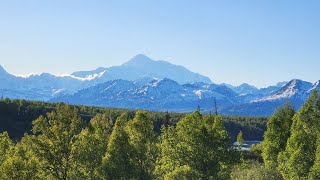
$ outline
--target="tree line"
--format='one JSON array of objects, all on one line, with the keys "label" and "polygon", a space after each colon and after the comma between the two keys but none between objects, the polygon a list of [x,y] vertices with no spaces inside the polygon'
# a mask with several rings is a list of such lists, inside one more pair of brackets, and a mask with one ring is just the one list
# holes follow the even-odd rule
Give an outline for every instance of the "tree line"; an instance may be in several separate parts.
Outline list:
[{"label": "tree line", "polygon": [[[8,99],[0,100],[0,132],[7,131],[13,140],[20,140],[24,133],[31,133],[32,125],[32,121],[41,116],[45,116],[49,112],[56,110],[58,106],[63,105],[60,103],[51,103],[39,101],[34,101],[15,99],[14,100]],[[236,137],[239,131],[243,131],[244,139],[249,140],[263,140],[263,133],[266,131],[267,117],[239,116],[232,116],[222,115],[222,121],[228,133],[230,143],[236,141]],[[104,114],[114,123],[119,116],[123,113],[127,113],[130,118],[134,118],[135,110],[89,106],[77,105],[71,105],[78,109],[79,116],[87,123],[95,116],[98,114]],[[154,125],[154,129],[157,134],[161,134],[161,127],[164,125],[175,125],[180,120],[188,114],[184,113],[164,112],[148,112]]]},{"label": "tree line", "polygon": [[[51,103],[34,101],[3,99],[0,103],[0,128],[2,132],[0,136],[0,179],[234,179],[238,176],[236,168],[241,164],[241,172],[246,170],[242,167],[245,161],[257,160],[262,162],[261,151],[243,152],[231,145],[239,136],[237,141],[250,140],[261,140],[266,128],[267,117],[259,117],[203,115],[198,111],[190,114],[180,113],[135,111],[131,110],[88,106],[68,105],[60,103]],[[257,166],[262,165],[258,161]]]},{"label": "tree line", "polygon": [[174,125],[166,124],[162,126],[160,136],[155,132],[154,123],[151,119],[151,113],[144,111],[136,111],[132,116],[125,111],[114,121],[106,114],[97,114],[88,122],[82,121],[78,107],[60,104],[52,111],[40,116],[32,122],[32,133],[27,133],[17,142],[12,141],[7,132],[0,133],[0,179],[59,179],[63,180],[70,179],[229,179],[232,166],[240,160],[239,152],[228,143],[228,134],[222,122],[222,116],[210,115],[204,116],[199,111],[186,115]]},{"label": "tree line", "polygon": [[252,152],[256,151],[263,161],[260,163],[256,161],[247,161],[236,166],[233,171],[232,179],[280,179],[291,180],[295,179],[316,180],[320,179],[320,97],[318,91],[314,91],[309,98],[300,109],[296,113],[292,106],[288,103],[277,110],[267,123],[267,130],[264,135],[264,141],[260,145],[253,148]]}]

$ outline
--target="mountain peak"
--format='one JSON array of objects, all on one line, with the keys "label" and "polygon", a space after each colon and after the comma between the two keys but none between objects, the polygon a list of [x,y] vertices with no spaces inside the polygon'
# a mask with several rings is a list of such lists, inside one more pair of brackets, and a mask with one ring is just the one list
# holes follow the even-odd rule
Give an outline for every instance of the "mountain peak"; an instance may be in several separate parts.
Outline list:
[{"label": "mountain peak", "polygon": [[245,88],[258,89],[256,87],[247,83],[243,83],[237,87],[241,88]]},{"label": "mountain peak", "polygon": [[259,101],[268,101],[272,100],[285,99],[293,97],[297,95],[302,97],[302,96],[306,95],[306,94],[311,87],[312,89],[312,84],[309,82],[304,81],[299,79],[293,79],[277,91],[272,94],[269,96],[264,97],[258,100]]},{"label": "mountain peak", "polygon": [[280,92],[287,91],[293,91],[302,90],[306,90],[310,88],[311,88],[312,84],[309,82],[304,81],[299,79],[294,79],[292,80],[288,83],[279,90]]},{"label": "mountain peak", "polygon": [[311,86],[312,88],[312,84],[309,82],[304,81],[299,79],[294,79],[292,80],[284,86],[283,87],[282,89],[288,89],[295,90],[293,89],[302,90],[306,90],[310,88]]},{"label": "mountain peak", "polygon": [[133,59],[136,58],[145,58],[150,59],[147,55],[143,54],[138,54],[132,57]]},{"label": "mountain peak", "polygon": [[227,85],[228,88],[232,89],[232,90],[240,95],[252,94],[256,92],[257,91],[259,90],[254,86],[251,85],[247,83],[244,83],[238,86]]},{"label": "mountain peak", "polygon": [[135,65],[142,64],[142,65],[149,62],[154,62],[154,60],[153,60],[147,56],[143,54],[138,54],[134,56],[133,56],[130,60],[123,64],[124,65]]},{"label": "mountain peak", "polygon": [[293,84],[302,82],[302,80],[298,79],[292,79],[292,80],[288,82],[291,84]]}]

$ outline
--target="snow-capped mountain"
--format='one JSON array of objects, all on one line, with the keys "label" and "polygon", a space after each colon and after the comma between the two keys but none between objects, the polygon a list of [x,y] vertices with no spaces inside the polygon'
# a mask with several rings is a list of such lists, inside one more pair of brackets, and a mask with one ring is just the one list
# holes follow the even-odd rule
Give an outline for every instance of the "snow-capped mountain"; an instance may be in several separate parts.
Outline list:
[{"label": "snow-capped mountain", "polygon": [[266,96],[270,95],[274,93],[284,86],[289,82],[285,81],[282,81],[284,82],[280,82],[273,86],[266,87],[264,88],[260,88],[258,92],[257,93],[259,97]]},{"label": "snow-capped mountain", "polygon": [[296,79],[293,79],[279,90],[267,96],[266,96],[253,101],[255,102],[272,101],[281,100],[283,99],[288,100],[294,98],[304,99],[305,100],[309,96],[313,86],[312,87],[312,83]]},{"label": "snow-capped mountain", "polygon": [[0,67],[0,92],[2,96],[10,98],[16,98],[38,100],[47,100],[53,97],[62,93],[73,93],[80,88],[84,81],[73,77],[67,76],[55,76],[47,73],[43,73],[39,75],[21,76],[17,76],[10,74],[3,69],[5,68]]},{"label": "snow-capped mountain", "polygon": [[[299,109],[302,105],[307,99],[309,97],[313,90],[320,90],[319,80],[313,84],[312,83],[296,79],[294,79],[287,83],[288,84],[283,85],[283,83],[277,85],[282,86],[280,89],[276,90],[269,91],[266,95],[262,96],[248,102],[232,106],[231,106],[223,112],[227,114],[250,115],[270,115],[274,113],[275,109],[287,102],[293,105],[294,109]],[[275,87],[270,88],[272,89]]]},{"label": "snow-capped mountain", "polygon": [[190,83],[181,85],[175,81],[167,78],[161,79],[155,79],[151,80],[147,78],[136,81],[120,80],[114,80],[81,90],[74,94],[57,97],[49,100],[55,102],[66,102],[74,104],[82,104],[133,109],[142,109],[158,111],[168,111],[186,112],[193,111],[199,104],[203,111],[208,112],[213,109],[214,103],[216,101],[220,113],[226,114],[249,115],[271,115],[276,108],[288,101],[296,108],[299,108],[308,97],[314,89],[320,89],[320,80],[312,85],[311,83],[295,79],[286,84],[282,83],[265,88],[257,89],[256,92],[251,92],[245,95],[237,93],[225,85],[211,84],[200,82]]},{"label": "snow-capped mountain", "polygon": [[252,85],[245,83],[242,84],[238,86],[233,86],[229,84],[223,84],[221,85],[225,85],[231,89],[239,95],[239,99],[241,99],[241,102],[249,102],[271,94],[278,90],[288,82],[280,82],[276,84],[276,85],[258,89],[258,88]]},{"label": "snow-capped mountain", "polygon": [[47,100],[53,97],[66,94],[73,94],[79,90],[112,80],[119,79],[136,81],[136,83],[140,83],[144,80],[143,84],[155,78],[160,79],[168,77],[180,83],[189,83],[201,81],[202,82],[211,83],[211,80],[207,77],[190,71],[184,67],[172,64],[165,61],[155,61],[144,55],[138,54],[125,63],[120,66],[115,66],[108,68],[104,68],[100,67],[93,71],[87,71],[75,72],[70,75],[53,75],[48,73],[36,74],[25,76],[17,76],[10,74],[0,65],[0,92],[4,97],[15,98],[19,98],[41,100]]},{"label": "snow-capped mountain", "polygon": [[81,90],[74,94],[55,98],[50,101],[57,102],[67,102],[75,104],[81,104],[116,107],[135,109],[143,109],[160,111],[165,110],[184,112],[192,111],[199,105],[204,109],[213,109],[214,101],[215,98],[221,109],[226,106],[238,103],[237,98],[237,94],[225,86],[221,86],[213,84],[200,83],[196,83],[180,85],[177,82],[170,79],[165,78],[160,80],[155,79],[144,85],[139,85],[132,81],[122,80],[113,80],[96,86]]},{"label": "snow-capped mountain", "polygon": [[246,83],[244,83],[238,86],[226,85],[228,87],[240,95],[255,94],[258,90],[259,89],[254,86],[250,85]]},{"label": "snow-capped mountain", "polygon": [[0,93],[1,97],[49,101],[59,101],[76,104],[93,105],[137,109],[143,109],[159,111],[163,111],[167,110],[181,112],[186,112],[193,111],[199,104],[203,111],[208,112],[213,109],[214,103],[216,101],[220,113],[227,114],[250,115],[271,115],[275,109],[288,101],[297,109],[304,103],[313,90],[320,90],[320,80],[313,84],[309,82],[296,79],[286,82],[281,82],[275,85],[260,89],[245,83],[239,86],[234,86],[227,84],[215,84],[207,77],[190,71],[184,67],[175,65],[161,60],[156,61],[151,59],[144,55],[136,55],[124,64],[107,68],[100,67],[92,71],[83,71],[75,72],[69,75],[54,75],[46,73],[23,76],[18,76],[10,74],[0,65]]},{"label": "snow-capped mountain", "polygon": [[198,82],[212,83],[208,77],[192,72],[184,67],[172,64],[168,62],[161,60],[155,61],[144,55],[139,54],[131,58],[129,61],[128,61],[119,66],[115,66],[107,68],[100,67],[95,70],[91,71],[85,71],[75,72],[71,74],[74,76],[83,78],[104,72],[101,77],[94,80],[99,83],[108,81],[109,80],[121,79],[134,81],[140,79],[145,78],[149,78],[153,79],[154,78],[158,79],[169,78],[181,84],[189,83]]}]

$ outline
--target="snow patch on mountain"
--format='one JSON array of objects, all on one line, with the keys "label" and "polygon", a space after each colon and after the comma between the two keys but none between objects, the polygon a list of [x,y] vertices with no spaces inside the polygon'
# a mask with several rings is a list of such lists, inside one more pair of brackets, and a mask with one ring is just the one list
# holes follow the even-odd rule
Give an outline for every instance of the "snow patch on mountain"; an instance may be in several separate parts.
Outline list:
[{"label": "snow patch on mountain", "polygon": [[[136,86],[134,81],[118,80],[111,81],[81,90],[73,94],[54,98],[50,101],[59,102],[66,102],[78,104],[82,104],[104,106],[108,106],[124,108],[135,108],[153,110],[164,110],[162,109],[172,110],[187,111],[194,110],[199,105],[205,108],[212,108],[214,98],[218,101],[221,107],[237,103],[236,98],[236,93],[224,86],[218,89],[217,85],[213,85],[202,83],[196,83],[181,85],[171,79],[165,78],[164,79],[154,80],[141,86]],[[230,92],[225,94],[224,92]]]},{"label": "snow patch on mountain", "polygon": [[55,75],[57,77],[68,77],[76,79],[82,81],[89,81],[93,80],[97,78],[99,78],[104,75],[104,73],[108,72],[105,69],[104,71],[97,73],[88,75],[84,77],[78,77],[71,74],[67,74]]},{"label": "snow patch on mountain", "polygon": [[276,100],[283,99],[288,99],[295,96],[298,96],[306,98],[308,94],[312,88],[312,84],[308,82],[296,79],[294,79],[292,80],[281,88],[281,89],[270,95],[265,97],[263,97],[253,101],[252,102],[274,101]]},{"label": "snow patch on mountain", "polygon": [[308,90],[308,93],[310,93],[314,90],[320,90],[320,80],[316,82],[312,85],[311,89]]}]

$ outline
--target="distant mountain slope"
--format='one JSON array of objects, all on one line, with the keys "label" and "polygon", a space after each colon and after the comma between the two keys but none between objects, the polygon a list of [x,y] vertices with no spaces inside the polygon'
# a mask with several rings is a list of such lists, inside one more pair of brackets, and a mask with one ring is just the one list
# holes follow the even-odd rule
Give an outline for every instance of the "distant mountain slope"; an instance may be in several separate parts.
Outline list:
[{"label": "distant mountain slope", "polygon": [[288,101],[297,109],[302,105],[314,89],[320,89],[320,80],[312,85],[311,83],[295,79],[283,86],[283,84],[261,89],[257,89],[256,92],[251,92],[245,95],[236,93],[225,85],[212,84],[208,84],[201,82],[181,85],[175,81],[165,78],[160,80],[155,79],[150,81],[150,79],[143,79],[138,81],[118,80],[114,80],[81,90],[76,93],[53,98],[49,101],[56,102],[65,102],[75,104],[95,105],[100,106],[136,109],[142,109],[158,111],[164,111],[189,112],[195,110],[199,104],[202,111],[207,112],[214,110],[214,102],[216,101],[219,113],[226,114],[267,116],[273,114],[274,110]]},{"label": "distant mountain slope", "polygon": [[0,95],[5,97],[12,98],[17,98],[35,100],[47,100],[61,93],[73,93],[82,86],[83,80],[78,79],[70,76],[55,76],[47,73],[43,73],[39,75],[32,75],[25,77],[16,76],[9,73],[2,67],[0,65]]},{"label": "distant mountain slope", "polygon": [[258,91],[258,90],[259,89],[254,86],[250,85],[246,83],[244,83],[238,86],[227,85],[227,87],[228,87],[234,91],[235,92],[241,95],[254,94]]},{"label": "distant mountain slope", "polygon": [[21,77],[17,77],[9,73],[0,65],[0,89],[6,89],[19,88],[23,88],[23,84],[20,83]]},{"label": "distant mountain slope", "polygon": [[248,102],[259,99],[259,98],[264,97],[273,93],[277,91],[288,82],[280,82],[276,84],[276,85],[258,89],[254,86],[244,83],[238,86],[233,86],[229,84],[223,84],[221,85],[225,85],[231,89],[238,94],[239,94],[239,98],[241,102]]},{"label": "distant mountain slope", "polygon": [[271,93],[266,94],[266,95],[246,103],[234,105],[224,109],[223,113],[227,114],[248,115],[270,115],[274,113],[275,109],[287,102],[291,103],[295,109],[299,109],[301,106],[307,99],[311,94],[313,90],[320,90],[319,80],[313,84],[309,82],[303,81],[298,79],[294,79],[289,82],[276,91],[270,91]]},{"label": "distant mountain slope", "polygon": [[68,95],[51,99],[50,101],[57,102],[66,102],[74,104],[79,104],[94,105],[112,107],[117,107],[133,109],[143,109],[159,111],[163,111],[167,110],[172,111],[186,112],[193,111],[199,105],[204,109],[213,109],[214,99],[215,98],[220,107],[226,106],[238,103],[237,98],[237,94],[225,86],[219,86],[214,84],[196,83],[181,85],[174,81],[166,78],[159,80],[154,80],[144,85],[136,85],[133,81],[121,80],[114,80],[85,89],[79,91],[72,95]]},{"label": "distant mountain slope", "polygon": [[284,99],[288,100],[293,99],[297,99],[306,100],[310,94],[311,93],[312,83],[296,79],[294,79],[292,80],[277,91],[269,95],[258,99],[253,102],[273,101],[282,100]]}]

